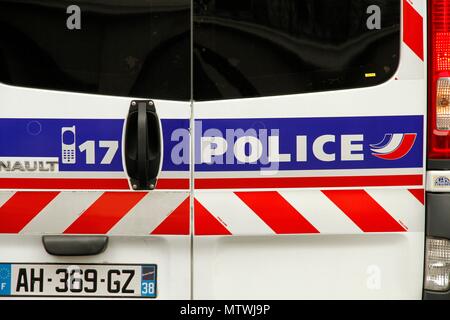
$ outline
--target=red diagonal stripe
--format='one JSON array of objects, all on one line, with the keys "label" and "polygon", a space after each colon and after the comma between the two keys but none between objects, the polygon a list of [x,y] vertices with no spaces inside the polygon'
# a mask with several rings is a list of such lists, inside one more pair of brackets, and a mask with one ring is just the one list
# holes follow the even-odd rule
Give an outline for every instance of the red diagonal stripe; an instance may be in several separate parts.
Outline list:
[{"label": "red diagonal stripe", "polygon": [[231,235],[231,232],[220,222],[202,205],[199,201],[195,199],[194,208],[195,233],[195,235]]},{"label": "red diagonal stripe", "polygon": [[403,40],[421,60],[424,60],[424,55],[423,32],[423,19],[420,15],[407,0],[403,0]]},{"label": "red diagonal stripe", "polygon": [[322,192],[338,207],[364,232],[402,232],[406,231],[399,223],[364,190],[323,190]]},{"label": "red diagonal stripe", "polygon": [[166,217],[160,225],[151,232],[151,234],[156,235],[190,235],[190,199],[188,196],[175,210]]},{"label": "red diagonal stripe", "polygon": [[423,204],[424,204],[425,200],[425,193],[424,189],[408,189],[408,190],[417,200]]},{"label": "red diagonal stripe", "polygon": [[63,232],[67,234],[105,234],[139,202],[148,193],[144,192],[105,192],[74,222]]},{"label": "red diagonal stripe", "polygon": [[58,192],[16,192],[9,200],[0,207],[0,233],[18,233],[38,214],[60,193]]},{"label": "red diagonal stripe", "polygon": [[235,194],[251,209],[277,234],[288,234],[311,233],[318,233],[319,231],[312,225],[291,205],[277,192],[236,192]]}]

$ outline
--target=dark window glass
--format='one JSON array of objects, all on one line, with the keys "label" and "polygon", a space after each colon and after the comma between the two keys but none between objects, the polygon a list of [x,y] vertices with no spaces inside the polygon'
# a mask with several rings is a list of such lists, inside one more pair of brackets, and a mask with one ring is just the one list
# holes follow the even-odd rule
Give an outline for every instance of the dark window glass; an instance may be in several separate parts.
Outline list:
[{"label": "dark window glass", "polygon": [[[120,96],[145,97],[173,100],[190,100],[190,27],[191,19],[190,0],[0,0],[0,82],[20,86]],[[76,11],[67,12],[67,8],[72,5],[77,5],[81,10],[81,29],[70,29],[76,27]]]},{"label": "dark window glass", "polygon": [[400,0],[194,0],[194,99],[199,100],[240,98],[291,94],[372,86],[386,81],[393,76],[398,66],[400,45]]}]

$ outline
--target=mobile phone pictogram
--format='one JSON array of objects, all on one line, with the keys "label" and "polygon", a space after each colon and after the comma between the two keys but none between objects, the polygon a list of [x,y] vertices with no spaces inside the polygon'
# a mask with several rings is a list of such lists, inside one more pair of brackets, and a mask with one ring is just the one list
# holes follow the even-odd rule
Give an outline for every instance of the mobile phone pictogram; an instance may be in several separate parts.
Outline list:
[{"label": "mobile phone pictogram", "polygon": [[61,153],[62,163],[65,164],[75,164],[76,162],[76,128],[77,127],[74,126],[70,127],[63,127],[61,130],[62,148]]}]

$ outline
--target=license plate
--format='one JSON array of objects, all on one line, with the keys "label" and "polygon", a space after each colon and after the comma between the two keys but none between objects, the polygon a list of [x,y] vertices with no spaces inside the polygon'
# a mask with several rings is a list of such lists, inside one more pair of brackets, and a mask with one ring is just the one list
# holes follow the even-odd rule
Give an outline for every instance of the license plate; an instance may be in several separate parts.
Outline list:
[{"label": "license plate", "polygon": [[37,296],[54,297],[61,296],[84,297],[114,297],[137,298],[155,298],[157,291],[157,266],[152,264],[142,265],[84,264],[0,264],[0,296]]}]

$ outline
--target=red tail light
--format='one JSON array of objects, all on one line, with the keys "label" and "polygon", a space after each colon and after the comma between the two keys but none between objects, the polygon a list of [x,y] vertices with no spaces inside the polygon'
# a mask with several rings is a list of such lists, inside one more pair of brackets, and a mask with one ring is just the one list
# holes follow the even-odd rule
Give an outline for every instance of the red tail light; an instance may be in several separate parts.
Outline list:
[{"label": "red tail light", "polygon": [[428,76],[429,100],[428,147],[428,159],[450,159],[450,0],[431,0],[429,3],[429,32],[428,34],[429,48],[428,52],[429,66]]}]

